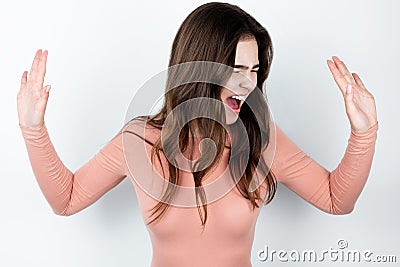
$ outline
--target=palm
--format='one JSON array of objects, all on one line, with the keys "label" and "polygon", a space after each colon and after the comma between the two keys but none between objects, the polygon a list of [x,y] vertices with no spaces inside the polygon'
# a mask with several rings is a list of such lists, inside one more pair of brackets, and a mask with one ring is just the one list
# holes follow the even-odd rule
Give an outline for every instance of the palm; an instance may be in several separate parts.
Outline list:
[{"label": "palm", "polygon": [[[359,76],[355,73],[350,74],[345,64],[336,57],[333,57],[333,62],[329,60],[327,62],[331,72],[345,99],[346,113],[350,121],[352,129],[353,129],[357,132],[363,132],[367,130],[377,122],[375,101],[373,96],[365,87]],[[351,86],[351,93],[347,94],[346,90],[349,85]]]},{"label": "palm", "polygon": [[46,69],[47,51],[42,52],[41,50],[38,50],[33,61],[29,77],[28,79],[26,70],[22,75],[20,91],[19,90],[17,97],[17,102],[19,121],[21,125],[33,128],[40,127],[44,122],[44,116],[48,98],[48,90],[49,86],[43,87],[43,83]]}]

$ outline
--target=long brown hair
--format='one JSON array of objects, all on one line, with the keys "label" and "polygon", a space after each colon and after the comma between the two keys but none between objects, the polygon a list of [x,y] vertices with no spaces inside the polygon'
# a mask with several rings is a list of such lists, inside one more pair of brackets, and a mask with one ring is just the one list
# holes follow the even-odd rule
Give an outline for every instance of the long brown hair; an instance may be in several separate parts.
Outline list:
[{"label": "long brown hair", "polygon": [[[268,76],[273,55],[271,39],[266,29],[261,25],[250,15],[237,6],[227,3],[211,2],[200,6],[190,13],[181,25],[173,41],[169,62],[169,67],[188,62],[208,61],[221,63],[233,67],[235,63],[236,46],[239,41],[248,38],[255,38],[258,44],[259,66],[257,77],[257,89],[263,92],[263,85]],[[198,161],[199,165],[207,167],[199,171],[192,171],[195,185],[196,201],[202,225],[204,228],[207,218],[206,194],[202,186],[202,178],[208,173],[219,163],[226,144],[227,132],[224,127],[229,127],[234,132],[239,130],[238,122],[227,126],[208,118],[198,118],[191,120],[180,127],[176,126],[185,121],[185,114],[179,113],[175,114],[173,122],[177,125],[165,123],[167,117],[175,107],[191,99],[201,97],[221,100],[220,95],[222,89],[220,85],[201,82],[180,85],[166,91],[163,106],[156,115],[139,116],[133,119],[141,120],[156,128],[165,132],[163,144],[160,137],[154,143],[140,137],[152,145],[151,162],[157,157],[161,165],[165,177],[164,168],[161,163],[161,156],[165,149],[162,145],[172,143],[176,129],[183,129],[178,133],[179,147],[184,151],[188,148],[191,156],[193,151],[189,144],[193,144],[194,133],[202,138],[211,138],[216,146],[216,152],[212,162],[208,162],[211,156],[204,153]],[[273,198],[276,191],[276,181],[275,177],[266,164],[262,152],[269,145],[270,127],[270,115],[266,101],[252,91],[241,107],[239,118],[243,124],[249,141],[247,149],[240,149],[242,145],[238,138],[231,138],[231,146],[239,147],[237,154],[229,156],[229,169],[237,187],[242,196],[251,202],[253,209],[260,206],[258,202],[263,200],[260,196],[260,189],[249,190],[254,173],[260,168],[266,181],[267,189],[266,206]],[[168,160],[169,182],[167,189],[161,200],[151,209],[153,218],[148,224],[160,220],[170,206],[169,201],[174,197],[175,189],[171,184],[177,185],[179,181],[179,169]],[[205,103],[200,107],[207,111],[208,107],[215,117],[219,117],[224,120],[225,113],[221,108],[209,107]],[[252,100],[257,109],[252,108],[247,104]],[[171,85],[171,79],[166,83]]]}]

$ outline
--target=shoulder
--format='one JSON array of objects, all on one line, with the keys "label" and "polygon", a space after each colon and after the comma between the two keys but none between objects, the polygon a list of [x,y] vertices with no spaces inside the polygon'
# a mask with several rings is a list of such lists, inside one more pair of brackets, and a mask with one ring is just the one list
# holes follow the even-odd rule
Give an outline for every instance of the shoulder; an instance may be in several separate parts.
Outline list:
[{"label": "shoulder", "polygon": [[143,118],[138,118],[136,117],[125,124],[121,130],[122,135],[123,133],[123,138],[129,138],[131,137],[136,139],[138,138],[143,140],[141,141],[145,141],[153,143],[159,138],[161,131],[161,130],[147,122],[147,120]]},{"label": "shoulder", "polygon": [[296,145],[291,141],[282,129],[278,126],[276,122],[270,121],[270,129],[269,140],[267,148],[263,151],[263,155],[266,162],[272,171],[277,177],[279,182],[281,177],[281,171],[284,166],[290,163],[291,157],[292,155],[297,153],[298,149]]}]

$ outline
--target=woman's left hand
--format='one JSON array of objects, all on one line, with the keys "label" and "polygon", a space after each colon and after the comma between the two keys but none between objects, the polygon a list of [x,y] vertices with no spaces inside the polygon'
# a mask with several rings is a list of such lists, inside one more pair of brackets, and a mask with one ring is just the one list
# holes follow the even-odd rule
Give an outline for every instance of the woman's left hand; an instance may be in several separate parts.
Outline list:
[{"label": "woman's left hand", "polygon": [[346,112],[351,124],[351,128],[357,132],[363,132],[367,130],[372,126],[377,123],[376,107],[374,97],[366,88],[360,78],[356,73],[350,73],[344,63],[337,57],[333,55],[333,61],[327,60],[328,66],[332,74],[344,97]]}]

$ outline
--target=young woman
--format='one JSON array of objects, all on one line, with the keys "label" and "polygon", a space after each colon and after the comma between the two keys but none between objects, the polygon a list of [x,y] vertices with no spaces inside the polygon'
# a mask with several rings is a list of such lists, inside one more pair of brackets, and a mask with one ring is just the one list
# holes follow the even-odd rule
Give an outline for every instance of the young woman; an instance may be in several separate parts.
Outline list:
[{"label": "young woman", "polygon": [[[44,122],[44,116],[51,86],[43,86],[48,52],[40,50],[36,53],[29,76],[27,70],[23,74],[17,100],[20,126],[34,173],[44,195],[56,214],[67,216],[76,213],[89,206],[128,176],[134,185],[143,217],[149,230],[153,249],[152,266],[251,266],[250,258],[256,222],[262,203],[268,204],[274,196],[277,182],[281,182],[317,208],[332,214],[346,214],[351,212],[368,177],[373,158],[378,127],[374,98],[364,85],[357,74],[349,72],[343,62],[336,57],[326,62],[343,96],[351,131],[346,151],[338,167],[331,172],[321,166],[296,146],[271,120],[262,89],[270,69],[273,53],[270,35],[253,17],[235,5],[213,2],[202,5],[189,14],[180,27],[174,40],[170,56],[168,81],[163,106],[156,115],[133,118],[90,160],[74,173],[66,168],[55,151]],[[193,78],[194,73],[201,73],[208,77],[221,77],[221,83],[199,82],[181,82]],[[215,146],[199,143],[205,138],[210,138]],[[196,100],[189,109],[184,103]],[[198,66],[198,62],[213,64]],[[229,68],[219,72],[225,66]]]}]

